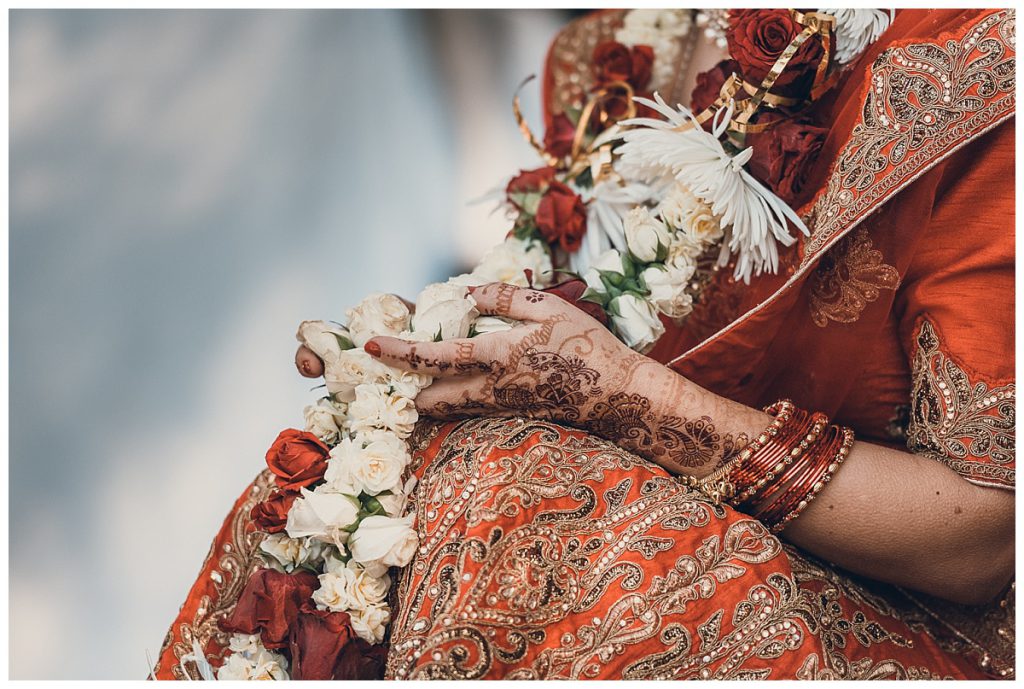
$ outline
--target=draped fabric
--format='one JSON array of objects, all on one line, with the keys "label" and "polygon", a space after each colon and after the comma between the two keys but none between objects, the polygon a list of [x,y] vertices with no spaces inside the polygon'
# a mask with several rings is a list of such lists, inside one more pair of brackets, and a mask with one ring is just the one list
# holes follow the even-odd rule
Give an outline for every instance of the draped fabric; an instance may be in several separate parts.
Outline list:
[{"label": "draped fabric", "polygon": [[[387,671],[392,678],[981,678],[1013,675],[1013,588],[989,606],[967,608],[849,575],[784,543],[751,517],[703,501],[660,468],[586,433],[526,419],[479,419],[440,425],[421,423],[414,438],[416,524],[422,544],[416,558],[398,577]],[[725,269],[717,274],[684,327],[670,329],[651,355],[707,389],[755,407],[789,396],[801,407],[826,412],[865,439],[929,456],[978,486],[1012,490],[1015,484],[1014,271],[1014,12],[1005,10],[900,10],[888,31],[854,64],[815,115],[831,127],[801,209],[813,233],[784,255],[780,274],[737,285]],[[194,638],[217,667],[227,641],[216,620],[230,610],[247,573],[256,567],[259,537],[248,518],[249,507],[267,495],[268,481],[262,474],[239,499],[218,536],[160,654],[156,678],[197,676],[186,657]],[[597,42],[611,35],[624,13],[606,10],[576,21],[554,39],[544,80],[547,118],[573,104],[587,87],[585,63]]]}]

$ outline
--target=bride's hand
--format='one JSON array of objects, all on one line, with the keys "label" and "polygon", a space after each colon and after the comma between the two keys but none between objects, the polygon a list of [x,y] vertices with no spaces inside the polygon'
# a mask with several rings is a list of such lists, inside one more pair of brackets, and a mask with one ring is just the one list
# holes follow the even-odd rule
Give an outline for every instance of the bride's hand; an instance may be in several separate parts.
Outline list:
[{"label": "bride's hand", "polygon": [[[391,366],[435,376],[435,382],[420,393],[415,402],[421,414],[437,418],[455,418],[480,415],[532,417],[555,421],[582,428],[656,461],[665,455],[700,450],[692,442],[693,425],[678,416],[679,405],[688,393],[688,381],[656,362],[629,349],[596,320],[555,295],[495,282],[472,290],[481,314],[500,316],[524,322],[511,330],[440,342],[408,342],[397,338],[377,337],[367,342],[364,350]],[[692,466],[706,462],[708,458],[689,457],[681,464]]]}]

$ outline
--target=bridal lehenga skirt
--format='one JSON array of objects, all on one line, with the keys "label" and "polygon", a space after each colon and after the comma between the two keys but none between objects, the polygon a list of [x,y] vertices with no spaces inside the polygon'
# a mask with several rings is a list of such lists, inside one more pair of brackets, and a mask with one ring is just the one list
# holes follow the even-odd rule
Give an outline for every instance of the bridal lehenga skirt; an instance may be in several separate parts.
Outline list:
[{"label": "bridal lehenga skirt", "polygon": [[[1008,597],[985,609],[967,609],[850,576],[785,544],[754,520],[727,507],[712,505],[655,465],[585,433],[549,423],[519,419],[480,419],[419,427],[413,438],[415,474],[420,478],[413,497],[420,543],[415,559],[396,579],[386,674],[393,679],[726,679],[865,679],[980,678],[1012,675],[1012,600]],[[199,580],[168,635],[157,676],[182,676],[190,671],[180,661],[195,636],[214,658],[226,641],[215,620],[230,608],[239,588],[237,573],[254,566],[259,537],[248,523],[247,507],[267,491],[268,478],[261,476],[238,502],[212,548]],[[235,560],[225,567],[225,545]]]}]

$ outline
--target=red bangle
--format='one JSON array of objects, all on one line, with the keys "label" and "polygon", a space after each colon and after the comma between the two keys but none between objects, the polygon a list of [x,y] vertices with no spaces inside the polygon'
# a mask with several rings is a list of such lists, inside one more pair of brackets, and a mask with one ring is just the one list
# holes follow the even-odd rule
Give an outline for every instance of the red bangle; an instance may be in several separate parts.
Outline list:
[{"label": "red bangle", "polygon": [[827,466],[824,476],[812,485],[809,493],[799,501],[795,507],[775,524],[769,527],[772,533],[779,533],[793,520],[803,512],[809,504],[832,479],[838,469],[848,456],[855,439],[854,432],[848,428],[842,428],[842,441],[838,451]]}]

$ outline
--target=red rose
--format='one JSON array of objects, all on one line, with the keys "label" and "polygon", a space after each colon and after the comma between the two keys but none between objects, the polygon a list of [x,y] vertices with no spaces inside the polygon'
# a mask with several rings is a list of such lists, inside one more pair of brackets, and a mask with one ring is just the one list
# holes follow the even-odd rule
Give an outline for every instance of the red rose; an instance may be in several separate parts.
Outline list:
[{"label": "red rose", "polygon": [[[740,72],[738,63],[730,59],[719,62],[711,69],[698,75],[695,86],[691,94],[690,108],[696,115],[708,108],[719,98],[722,86],[734,72]],[[742,90],[735,95],[737,99],[746,95]]]},{"label": "red rose", "polygon": [[557,243],[568,252],[576,251],[580,246],[586,230],[587,216],[586,208],[579,196],[563,183],[552,181],[539,203],[535,217],[536,224],[542,235],[549,244]]},{"label": "red rose", "polygon": [[[730,55],[739,65],[743,78],[755,87],[759,86],[778,58],[803,29],[790,15],[789,10],[750,9],[746,10],[729,10],[729,26],[726,33]],[[806,94],[823,54],[820,40],[813,36],[804,42],[776,80],[770,92],[782,95],[798,96]]]},{"label": "red rose", "polygon": [[250,512],[250,518],[258,529],[267,533],[275,533],[283,531],[286,525],[288,512],[300,493],[293,491],[275,490],[268,499],[256,504]]},{"label": "red rose", "polygon": [[592,62],[598,85],[614,81],[622,81],[628,83],[636,91],[643,91],[650,81],[654,56],[653,49],[646,45],[639,45],[629,48],[615,41],[604,41],[597,46],[593,54]]},{"label": "red rose", "polygon": [[506,190],[507,194],[520,193],[530,193],[544,190],[554,179],[555,170],[551,167],[544,167],[531,170],[521,170],[519,174],[508,183]]},{"label": "red rose", "polygon": [[570,154],[576,131],[576,127],[565,114],[558,114],[554,118],[550,127],[545,131],[544,142],[544,148],[549,154],[558,158],[564,158]]},{"label": "red rose", "polygon": [[334,680],[380,680],[384,678],[385,664],[388,650],[385,644],[372,645],[360,638],[355,638],[352,642],[345,646],[340,655],[334,669]]},{"label": "red rose", "polygon": [[752,174],[771,189],[780,198],[791,205],[799,197],[811,168],[817,160],[828,129],[791,121],[784,121],[763,133],[749,136],[747,142],[753,149],[753,154],[748,164]]},{"label": "red rose", "polygon": [[288,643],[289,630],[294,624],[301,608],[309,599],[319,584],[317,576],[306,570],[288,574],[269,569],[260,569],[250,576],[231,615],[220,622],[221,628],[226,632],[249,634],[260,634],[264,645],[269,649],[284,648]]},{"label": "red rose", "polygon": [[293,429],[288,429],[281,432],[267,453],[266,457],[267,465],[275,475],[278,486],[295,491],[321,480],[326,470],[326,460],[330,449],[314,435],[310,433]]},{"label": "red rose", "polygon": [[317,609],[311,600],[307,600],[295,620],[287,643],[291,653],[291,678],[297,680],[317,680],[350,679],[337,676],[335,670],[343,651],[356,637],[351,625],[349,613],[335,612]]},{"label": "red rose", "polygon": [[587,283],[581,279],[573,279],[545,289],[542,291],[554,294],[593,317],[604,325],[608,325],[608,316],[604,309],[597,303],[586,301],[580,299],[588,287]]}]

